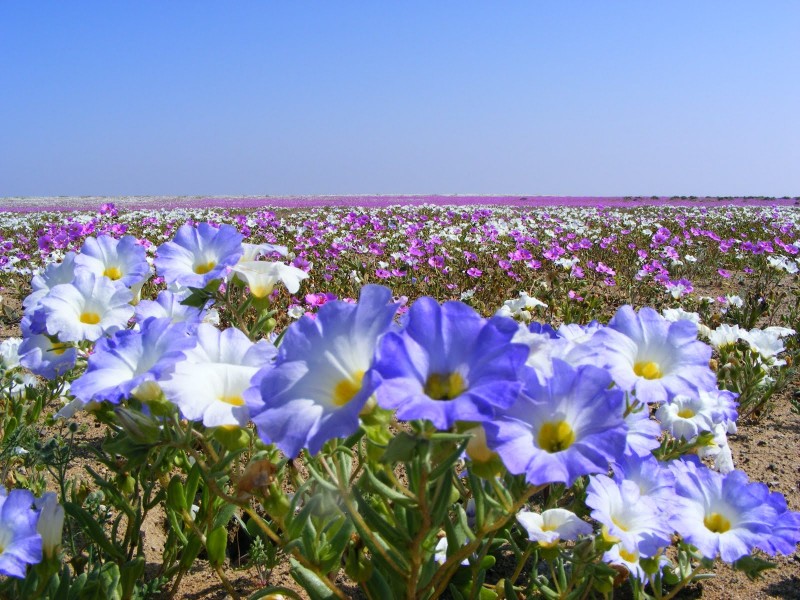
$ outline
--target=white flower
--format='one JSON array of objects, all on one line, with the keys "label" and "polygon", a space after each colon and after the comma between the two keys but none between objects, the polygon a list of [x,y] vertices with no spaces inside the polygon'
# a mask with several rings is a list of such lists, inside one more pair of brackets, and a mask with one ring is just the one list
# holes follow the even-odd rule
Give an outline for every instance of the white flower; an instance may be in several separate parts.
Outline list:
[{"label": "white flower", "polygon": [[739,308],[744,305],[744,300],[737,295],[726,295],[726,304]]},{"label": "white flower", "polygon": [[[445,563],[447,559],[448,542],[446,537],[442,537],[438,541],[434,551],[434,559],[436,563],[441,565]],[[468,566],[470,561],[466,558],[459,563],[463,566]]]},{"label": "white flower", "polygon": [[294,305],[289,308],[287,312],[289,316],[293,319],[299,319],[306,313],[302,306],[298,305]]},{"label": "white flower", "polygon": [[242,243],[243,253],[239,262],[245,262],[256,261],[259,256],[264,256],[270,253],[275,252],[282,256],[286,256],[288,252],[288,247],[266,243],[258,244]]},{"label": "white flower", "polygon": [[740,333],[740,337],[749,344],[751,350],[758,353],[764,361],[771,365],[778,366],[786,363],[782,361],[775,360],[778,354],[784,351],[785,347],[779,335],[775,332],[758,329],[754,329]]},{"label": "white flower", "polygon": [[251,342],[244,333],[232,327],[222,332],[209,324],[200,324],[197,330],[198,343],[195,348],[185,351],[186,359],[175,366],[175,371],[160,383],[165,397],[176,405],[187,420],[202,421],[206,427],[231,426],[245,427],[249,419],[249,412],[244,399],[244,393],[251,385],[251,380],[258,370],[270,364],[277,352],[274,346],[263,340],[257,343]]},{"label": "white flower", "polygon": [[787,337],[796,334],[795,330],[790,328],[778,326],[770,326],[763,329],[763,331],[781,338]]},{"label": "white flower", "polygon": [[725,423],[721,423],[714,426],[712,430],[714,435],[713,440],[709,445],[698,448],[697,453],[700,459],[709,458],[714,458],[714,468],[724,475],[734,470],[734,465],[731,450],[727,439],[728,427]]},{"label": "white flower", "polygon": [[526,532],[530,541],[539,543],[541,547],[547,548],[556,545],[559,540],[575,540],[582,535],[591,535],[592,527],[568,510],[556,508],[543,511],[541,514],[527,511],[520,511],[517,515],[517,521]]},{"label": "white flower", "polygon": [[713,347],[719,349],[728,346],[734,346],[738,340],[742,338],[744,331],[740,329],[738,325],[731,326],[723,323],[714,330],[709,332],[707,335],[709,342]]},{"label": "white flower", "polygon": [[798,272],[798,265],[793,261],[784,256],[771,256],[767,259],[770,265],[770,266],[778,270],[782,270],[790,274],[794,274]]},{"label": "white flower", "polygon": [[20,398],[25,392],[26,388],[31,387],[38,387],[38,381],[32,373],[25,373],[23,374],[17,374],[12,377],[10,387],[7,391],[8,395],[13,398]]},{"label": "white flower", "polygon": [[5,339],[0,345],[0,367],[9,370],[19,366],[19,347],[23,339],[16,337]]},{"label": "white flower", "polygon": [[55,336],[61,341],[95,341],[104,335],[126,327],[129,320],[134,315],[134,309],[130,304],[134,296],[128,289],[106,277],[99,277],[91,273],[81,272],[76,274],[73,283],[56,285],[40,303],[46,311],[46,326],[48,334]]},{"label": "white flower", "polygon": [[572,258],[560,257],[554,261],[555,264],[562,267],[565,270],[570,270],[574,266],[580,262],[578,258],[574,257]]},{"label": "white flower", "polygon": [[300,281],[307,278],[308,274],[302,270],[292,266],[277,262],[251,261],[240,261],[232,270],[246,281],[252,295],[257,298],[264,298],[271,293],[276,283],[282,282],[291,294],[297,293],[300,286]]},{"label": "white flower", "polygon": [[677,395],[671,400],[664,404],[660,405],[656,413],[656,418],[661,421],[662,429],[669,431],[677,439],[691,440],[704,431],[711,431],[714,425],[717,406],[717,399],[707,394],[696,397],[692,397],[684,395]]},{"label": "white flower", "polygon": [[700,324],[700,315],[695,312],[688,312],[679,307],[680,308],[668,309],[662,310],[662,314],[667,321],[674,322],[681,320],[687,320],[696,324]]},{"label": "white flower", "polygon": [[214,326],[220,326],[220,316],[219,311],[215,308],[211,308],[204,313],[203,322]]}]

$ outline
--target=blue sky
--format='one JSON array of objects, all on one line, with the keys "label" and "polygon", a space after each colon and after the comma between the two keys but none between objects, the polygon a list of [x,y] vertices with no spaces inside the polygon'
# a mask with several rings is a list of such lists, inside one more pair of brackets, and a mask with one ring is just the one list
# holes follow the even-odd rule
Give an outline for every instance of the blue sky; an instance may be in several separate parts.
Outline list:
[{"label": "blue sky", "polygon": [[57,2],[0,1],[0,195],[175,195],[449,193],[549,195],[800,195],[800,2],[719,0],[654,2],[415,1],[236,2],[172,1]]}]

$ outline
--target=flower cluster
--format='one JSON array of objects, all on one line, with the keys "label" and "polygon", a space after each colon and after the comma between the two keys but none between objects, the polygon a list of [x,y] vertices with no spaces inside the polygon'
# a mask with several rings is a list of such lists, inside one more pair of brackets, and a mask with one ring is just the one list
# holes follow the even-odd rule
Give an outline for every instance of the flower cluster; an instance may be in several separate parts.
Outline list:
[{"label": "flower cluster", "polygon": [[[564,324],[557,329],[532,321],[532,311],[548,306],[525,292],[488,319],[464,302],[421,297],[407,307],[385,286],[366,284],[355,301],[324,294],[308,294],[275,346],[272,300],[280,283],[290,295],[298,292],[311,267],[310,261],[289,263],[262,259],[286,254],[288,249],[269,244],[250,246],[234,226],[182,225],[173,238],[156,248],[153,261],[137,238],[88,237],[78,253],[69,253],[34,278],[33,292],[24,302],[23,339],[17,350],[20,364],[45,378],[72,377],[70,393],[83,405],[105,402],[163,416],[164,403],[183,419],[220,432],[237,431],[252,422],[264,447],[276,446],[288,459],[321,453],[329,441],[354,435],[378,412],[391,414],[401,428],[422,422],[434,431],[473,435],[464,447],[463,468],[487,478],[509,473],[536,491],[550,485],[585,490],[584,519],[561,506],[537,513],[524,509],[516,516],[528,539],[545,549],[590,538],[603,546],[603,561],[622,566],[642,582],[653,578],[649,564],[668,566],[667,550],[676,535],[706,559],[734,562],[758,549],[770,555],[792,552],[800,539],[800,515],[787,509],[785,499],[735,469],[724,437],[737,422],[737,395],[719,387],[717,374],[710,367],[713,348],[699,339],[698,320],[690,313],[621,306],[608,323]],[[35,513],[32,496],[16,491],[0,499],[0,572],[23,577],[26,564],[36,563],[44,535],[33,532],[46,510]],[[778,366],[785,330],[735,332],[703,330],[716,348],[743,340],[767,365]],[[438,269],[447,269],[446,251],[416,243],[407,252]],[[247,298],[240,306],[225,305],[225,329],[214,323],[212,303],[228,302],[234,288]],[[151,261],[163,286],[155,300],[140,297],[151,275]],[[577,279],[576,268],[553,241],[546,251]],[[652,245],[680,244],[669,231],[656,231]],[[596,262],[590,267],[607,279],[617,275],[606,263]],[[535,260],[519,248],[509,256],[509,263]],[[247,310],[255,309],[255,327],[238,326]],[[593,241],[575,239],[575,253]]]}]

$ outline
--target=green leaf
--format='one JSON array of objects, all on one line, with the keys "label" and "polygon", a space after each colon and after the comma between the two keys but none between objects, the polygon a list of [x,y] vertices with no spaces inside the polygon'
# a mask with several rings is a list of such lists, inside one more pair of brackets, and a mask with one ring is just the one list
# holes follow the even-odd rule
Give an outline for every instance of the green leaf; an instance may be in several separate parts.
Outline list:
[{"label": "green leaf", "polygon": [[132,598],[136,583],[142,576],[144,572],[145,562],[144,556],[138,556],[127,563],[120,569],[120,578],[122,597],[126,600]]},{"label": "green leaf", "polygon": [[[395,597],[385,577],[377,570],[374,568],[370,578],[361,584],[369,591],[371,597],[386,600]],[[388,575],[391,572],[387,572]]]},{"label": "green leaf", "polygon": [[202,547],[202,543],[200,537],[196,534],[193,533],[189,535],[186,545],[183,550],[180,560],[179,565],[181,569],[188,569],[192,564],[199,554]]},{"label": "green leaf", "polygon": [[94,517],[80,506],[71,502],[65,501],[63,505],[65,512],[75,519],[84,531],[103,551],[115,560],[119,562],[124,562],[126,558],[122,551],[115,546],[111,542],[107,537],[101,525],[96,521]]},{"label": "green leaf", "polygon": [[754,580],[758,579],[763,571],[776,568],[776,564],[754,556],[745,556],[734,562],[733,567],[737,570],[744,572],[750,580]]},{"label": "green leaf", "polygon": [[105,564],[97,571],[90,573],[88,579],[78,595],[78,600],[122,600],[120,581],[120,572],[117,564],[109,562]]},{"label": "green leaf", "polygon": [[338,531],[329,539],[326,547],[319,552],[319,558],[322,570],[326,572],[333,571],[339,564],[342,555],[348,543],[355,528],[351,520],[343,516],[340,520]]},{"label": "green leaf", "polygon": [[405,432],[400,432],[397,436],[392,439],[381,457],[379,462],[386,463],[406,462],[412,459],[420,445],[426,445],[429,443],[426,439],[417,437]]},{"label": "green leaf", "polygon": [[461,457],[469,442],[469,438],[465,439],[462,439],[461,443],[448,455],[444,459],[439,459],[437,467],[431,471],[429,479],[433,481],[437,479],[452,469]]},{"label": "green leaf", "polygon": [[407,506],[417,505],[416,499],[401,493],[380,480],[371,469],[366,469],[365,474],[368,486],[371,491],[385,498],[391,502]]},{"label": "green leaf", "polygon": [[217,508],[215,517],[211,528],[224,527],[227,525],[236,512],[238,508],[235,504],[225,503],[219,508]]},{"label": "green leaf", "polygon": [[337,597],[314,572],[304,567],[293,558],[290,559],[291,567],[290,573],[295,580],[308,594],[311,600],[331,600]]},{"label": "green leaf", "polygon": [[354,491],[358,501],[359,511],[369,527],[373,529],[392,545],[398,548],[404,548],[411,544],[412,540],[410,535],[406,529],[402,527],[398,527],[396,523],[388,523],[381,514],[379,514],[361,494],[357,487]]},{"label": "green leaf", "polygon": [[186,509],[186,499],[184,491],[184,486],[179,475],[174,475],[169,482],[167,490],[167,506],[174,511],[180,512]]},{"label": "green leaf", "polygon": [[437,526],[445,520],[452,505],[450,499],[450,495],[453,485],[452,474],[448,473],[447,477],[440,479],[436,485],[431,487],[438,487],[433,503],[429,508],[432,523]]},{"label": "green leaf", "polygon": [[212,530],[206,537],[206,546],[209,562],[214,566],[221,566],[224,562],[226,556],[227,536],[227,529],[223,526],[219,526]]},{"label": "green leaf", "polygon": [[200,470],[199,466],[196,462],[189,471],[184,489],[184,494],[186,503],[185,508],[191,511],[191,507],[194,502],[200,479]]}]

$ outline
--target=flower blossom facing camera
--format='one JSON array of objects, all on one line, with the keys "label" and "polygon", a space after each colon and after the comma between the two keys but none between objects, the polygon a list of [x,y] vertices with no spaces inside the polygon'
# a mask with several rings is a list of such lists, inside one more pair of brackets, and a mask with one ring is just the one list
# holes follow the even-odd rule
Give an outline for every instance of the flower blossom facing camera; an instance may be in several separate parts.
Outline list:
[{"label": "flower blossom facing camera", "polygon": [[700,391],[717,390],[716,374],[710,369],[711,347],[697,340],[697,325],[688,320],[668,321],[653,309],[643,308],[637,313],[629,306],[622,306],[606,327],[595,333],[590,342],[577,349],[575,359],[582,363],[593,363],[606,368],[621,390],[634,393],[639,401],[649,403],[662,403],[678,394],[695,395]]},{"label": "flower blossom facing camera", "polygon": [[399,420],[428,419],[440,430],[448,429],[457,421],[487,421],[514,402],[521,387],[519,376],[529,352],[526,346],[511,342],[519,327],[515,321],[500,316],[485,320],[466,304],[454,301],[440,305],[432,298],[422,297],[410,307],[404,329],[400,332],[389,332],[378,347],[375,369],[382,381],[377,393],[377,401],[382,408],[396,409]]},{"label": "flower blossom facing camera", "polygon": [[72,283],[58,285],[52,288],[46,297],[41,300],[41,306],[44,311],[46,331],[49,335],[57,337],[60,342],[95,341],[106,335],[125,328],[134,311],[130,303],[133,299],[133,294],[123,286],[112,281],[106,277],[101,277],[85,272],[77,272]]},{"label": "flower blossom facing camera", "polygon": [[135,237],[128,235],[118,240],[110,236],[104,235],[96,238],[90,237],[85,240],[80,252],[75,258],[76,269],[93,273],[98,276],[104,276],[114,281],[118,281],[130,290],[137,299],[143,285],[151,275],[150,267],[146,259],[145,248],[139,244]]},{"label": "flower blossom facing camera", "polygon": [[391,290],[383,286],[367,285],[362,288],[358,303],[352,304],[339,300],[328,302],[321,306],[314,319],[304,316],[289,326],[280,347],[275,365],[263,368],[253,379],[254,387],[247,392],[245,400],[260,437],[267,443],[273,443],[290,457],[296,457],[304,447],[312,454],[316,454],[329,439],[354,433],[359,427],[359,415],[381,380],[372,368],[375,348],[379,340],[389,329],[398,307],[392,300]]},{"label": "flower blossom facing camera", "polygon": [[619,390],[608,389],[612,379],[605,371],[588,365],[576,368],[556,358],[553,362],[553,376],[542,384],[531,369],[526,370],[525,387],[516,402],[508,408],[499,412],[496,418],[484,424],[489,447],[498,453],[509,472],[524,475],[530,484],[539,485],[560,482],[570,487],[578,477],[588,474],[606,472],[610,461],[625,448],[626,428],[623,418],[624,394]]},{"label": "flower blossom facing camera", "polygon": [[243,253],[242,244],[243,237],[232,225],[222,225],[218,229],[207,223],[200,223],[196,228],[186,224],[180,227],[173,240],[159,246],[155,263],[158,274],[163,277],[168,285],[175,284],[186,287],[203,287],[213,280],[223,278],[227,275],[228,269],[236,264]]},{"label": "flower blossom facing camera", "polygon": [[196,334],[197,345],[185,352],[185,360],[178,363],[173,371],[160,383],[166,398],[179,408],[184,418],[193,421],[202,421],[206,427],[246,427],[250,415],[245,402],[245,393],[251,386],[251,380],[260,369],[271,365],[277,352],[274,346],[265,340],[254,343],[240,330],[232,327],[222,331],[209,324],[199,324]]},{"label": "flower blossom facing camera", "polygon": [[751,552],[756,547],[768,548],[778,513],[773,502],[769,502],[769,489],[763,483],[751,483],[742,471],[732,471],[724,476],[701,465],[680,461],[672,467],[676,477],[675,492],[680,505],[672,515],[671,522],[675,530],[689,543],[697,547],[703,557],[713,560],[719,557],[726,563],[732,563]]}]

